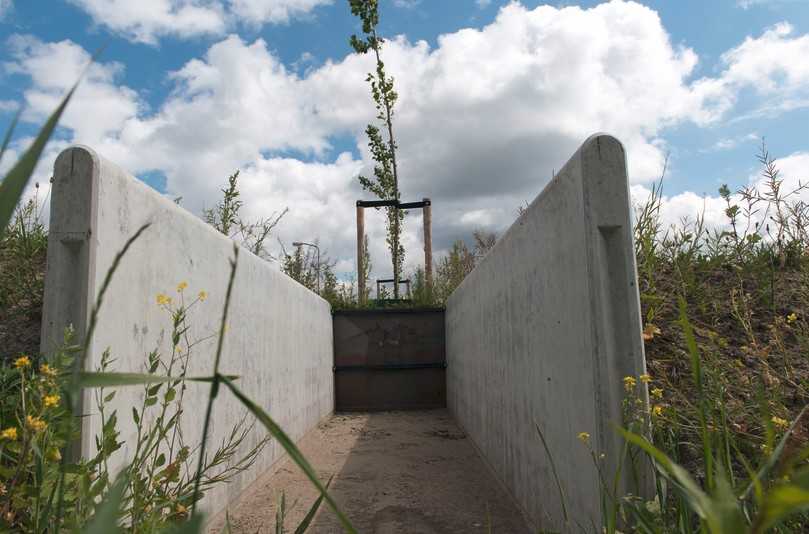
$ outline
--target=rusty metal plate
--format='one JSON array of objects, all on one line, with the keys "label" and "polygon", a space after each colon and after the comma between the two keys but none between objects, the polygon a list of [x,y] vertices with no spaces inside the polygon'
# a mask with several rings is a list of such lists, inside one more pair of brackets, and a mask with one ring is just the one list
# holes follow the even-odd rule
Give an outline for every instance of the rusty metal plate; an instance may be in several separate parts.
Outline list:
[{"label": "rusty metal plate", "polygon": [[374,411],[446,407],[444,310],[432,309],[391,309],[338,311],[334,313],[334,357],[336,410],[341,411]]}]

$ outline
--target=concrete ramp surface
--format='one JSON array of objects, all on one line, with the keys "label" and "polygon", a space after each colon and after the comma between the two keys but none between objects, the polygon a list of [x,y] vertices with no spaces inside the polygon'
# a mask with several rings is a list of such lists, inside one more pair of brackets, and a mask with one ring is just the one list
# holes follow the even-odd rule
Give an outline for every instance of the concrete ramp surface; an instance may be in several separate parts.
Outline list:
[{"label": "concrete ramp surface", "polygon": [[[334,476],[331,487],[333,496],[352,521],[358,532],[364,534],[466,534],[494,532],[500,534],[526,534],[532,532],[513,500],[493,476],[471,443],[445,410],[354,414],[338,414],[319,425],[300,442],[300,446],[324,481]],[[288,532],[293,530],[305,516],[318,494],[298,468],[286,459],[251,486],[229,512],[234,533],[275,533],[275,514],[280,493],[284,491],[288,506],[286,526]],[[324,504],[307,532],[319,534],[340,534],[342,530],[336,517]],[[208,533],[220,533],[225,519],[221,516],[211,523]]]}]

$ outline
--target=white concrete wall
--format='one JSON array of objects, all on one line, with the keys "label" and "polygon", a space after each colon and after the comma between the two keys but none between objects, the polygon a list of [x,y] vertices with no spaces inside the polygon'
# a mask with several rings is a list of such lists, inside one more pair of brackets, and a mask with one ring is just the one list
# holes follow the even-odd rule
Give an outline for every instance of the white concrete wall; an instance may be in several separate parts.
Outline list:
[{"label": "white concrete wall", "polygon": [[[109,347],[116,361],[113,370],[143,372],[147,353],[158,348],[166,361],[171,351],[171,317],[156,304],[156,295],[162,292],[178,300],[177,283],[187,282],[186,301],[193,300],[202,289],[208,293],[207,301],[195,304],[189,314],[191,339],[201,339],[218,331],[230,269],[228,260],[233,257],[232,242],[192,215],[86,147],[72,147],[61,153],[55,164],[42,339],[43,352],[50,352],[60,341],[64,327],[72,323],[78,332],[84,332],[93,302],[116,253],[144,222],[153,223],[125,256],[106,295],[88,357],[87,370],[97,369],[103,351]],[[221,363],[223,373],[239,375],[238,386],[273,416],[295,440],[333,411],[332,322],[328,303],[257,257],[241,249]],[[205,508],[217,512],[284,453],[273,440],[252,468],[227,485],[221,484],[205,498]],[[120,389],[111,406],[117,411],[122,440],[126,442],[114,465],[120,466],[131,455],[135,442],[132,406],[140,406],[144,394],[141,386]],[[212,453],[246,411],[224,386],[215,402],[207,451]],[[199,444],[210,385],[190,383],[184,399],[183,430],[185,442],[193,447]],[[99,433],[101,422],[89,390],[84,399],[85,419],[82,432],[82,451],[85,456],[95,455],[95,435]],[[193,348],[188,375],[211,375],[217,342],[214,336]],[[260,425],[253,430],[241,449],[248,451],[266,434]]]},{"label": "white concrete wall", "polygon": [[560,475],[572,524],[567,528],[578,532],[577,521],[589,532],[592,524],[600,525],[600,496],[596,469],[587,449],[576,437],[581,432],[588,432],[596,454],[605,453],[604,470],[612,476],[622,445],[610,422],[620,423],[623,376],[643,374],[645,368],[624,149],[616,139],[603,134],[590,137],[449,299],[446,312],[448,405],[455,417],[538,528],[566,531],[558,491],[534,423],[541,427]]}]

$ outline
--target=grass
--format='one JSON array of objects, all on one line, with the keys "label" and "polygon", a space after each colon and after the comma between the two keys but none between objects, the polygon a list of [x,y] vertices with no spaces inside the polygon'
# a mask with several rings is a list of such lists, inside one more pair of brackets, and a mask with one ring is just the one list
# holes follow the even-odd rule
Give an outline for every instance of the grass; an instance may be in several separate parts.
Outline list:
[{"label": "grass", "polygon": [[648,502],[629,497],[618,505],[624,526],[636,531],[662,533],[799,532],[809,530],[809,472],[805,408],[809,401],[809,238],[806,225],[807,205],[799,199],[804,186],[786,192],[774,160],[763,146],[759,158],[763,170],[760,188],[745,187],[733,195],[725,185],[719,190],[726,203],[727,228],[707,229],[701,215],[670,228],[662,225],[660,215],[662,200],[660,184],[656,185],[649,200],[637,210],[635,238],[651,404],[648,427],[624,434],[633,447],[655,463],[659,475],[653,500]]}]

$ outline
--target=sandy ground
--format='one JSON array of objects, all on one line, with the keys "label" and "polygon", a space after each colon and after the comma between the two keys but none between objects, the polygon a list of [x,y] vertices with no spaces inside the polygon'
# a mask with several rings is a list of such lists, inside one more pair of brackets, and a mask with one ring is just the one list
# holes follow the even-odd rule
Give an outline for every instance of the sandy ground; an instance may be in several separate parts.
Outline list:
[{"label": "sandy ground", "polygon": [[[445,410],[334,415],[304,437],[299,446],[324,481],[334,474],[331,491],[335,499],[360,533],[411,533],[438,534],[488,532],[503,533],[530,532],[520,512],[502,487],[492,476],[472,445]],[[293,532],[317,497],[317,492],[289,459],[284,459],[247,489],[229,511],[232,531],[236,533],[267,533],[275,531],[276,505],[280,491],[284,491],[287,505],[286,532]],[[324,503],[307,533],[342,533],[335,515]],[[212,522],[210,532],[219,532],[224,522],[223,515]]]}]

